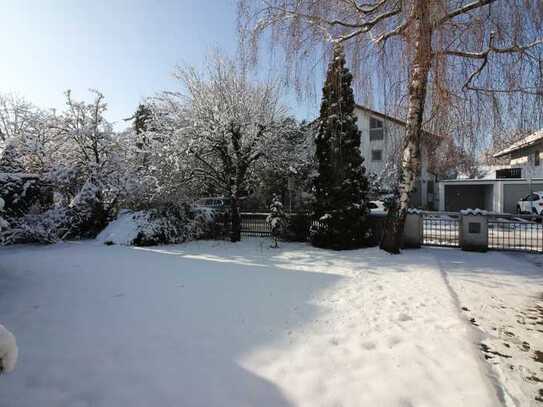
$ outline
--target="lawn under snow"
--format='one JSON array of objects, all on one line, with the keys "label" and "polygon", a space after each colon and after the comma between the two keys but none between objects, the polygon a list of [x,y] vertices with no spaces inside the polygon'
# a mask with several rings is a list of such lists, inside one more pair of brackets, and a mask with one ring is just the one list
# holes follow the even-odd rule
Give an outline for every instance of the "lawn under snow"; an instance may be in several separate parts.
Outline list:
[{"label": "lawn under snow", "polygon": [[[400,256],[390,256],[376,249],[341,252],[319,250],[303,244],[283,244],[280,249],[269,249],[270,241],[254,239],[235,244],[220,242],[199,242],[154,248],[108,247],[96,242],[68,243],[45,247],[22,246],[0,249],[0,321],[16,334],[19,348],[18,366],[12,374],[0,377],[0,405],[12,407],[223,406],[421,406],[498,406],[504,402],[536,403],[530,390],[520,386],[511,394],[500,370],[486,362],[478,346],[484,334],[468,320],[494,317],[485,310],[495,305],[488,296],[506,297],[519,290],[513,306],[520,309],[535,305],[537,288],[543,290],[543,275],[538,267],[521,258],[500,253],[470,254],[448,249],[426,249],[406,251]],[[533,335],[531,349],[543,349],[540,337]]]}]

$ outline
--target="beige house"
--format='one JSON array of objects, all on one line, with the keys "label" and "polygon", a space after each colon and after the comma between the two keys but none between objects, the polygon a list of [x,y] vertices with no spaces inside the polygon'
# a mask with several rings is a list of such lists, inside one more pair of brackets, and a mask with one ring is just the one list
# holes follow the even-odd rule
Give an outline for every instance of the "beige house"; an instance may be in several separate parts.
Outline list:
[{"label": "beige house", "polygon": [[509,157],[509,166],[502,171],[502,175],[510,175],[506,178],[522,178],[526,179],[543,178],[543,168],[541,161],[543,150],[543,129],[540,130],[514,143],[510,146],[494,154],[494,158]]},{"label": "beige house", "polygon": [[[358,126],[361,131],[361,150],[362,154],[365,158],[365,166],[369,175],[372,173],[379,175],[386,170],[386,164],[387,160],[398,159],[398,152],[405,129],[406,123],[399,119],[376,111],[360,105],[356,105],[355,112],[358,119]],[[437,198],[435,181],[435,177],[429,170],[429,158],[428,149],[424,143],[421,152],[421,173],[417,183],[416,191],[411,198],[413,207],[428,208],[437,208]],[[429,135],[435,137],[435,135]]]}]

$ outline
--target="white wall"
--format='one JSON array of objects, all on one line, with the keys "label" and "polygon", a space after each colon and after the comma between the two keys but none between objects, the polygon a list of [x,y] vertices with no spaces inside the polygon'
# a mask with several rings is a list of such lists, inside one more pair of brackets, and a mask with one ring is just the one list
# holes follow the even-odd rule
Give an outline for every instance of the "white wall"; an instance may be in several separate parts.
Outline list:
[{"label": "white wall", "polygon": [[[370,119],[372,113],[360,108],[356,108],[355,112],[358,119],[358,126],[361,131],[361,152],[365,160],[365,165],[368,174],[373,173],[380,174],[384,169],[385,163],[387,159],[400,144],[404,133],[404,126],[394,121],[388,120],[376,115],[376,119],[383,121],[384,125],[384,136],[383,140],[376,140],[370,141]],[[434,178],[428,173],[429,163],[427,149],[423,147],[421,153],[420,197],[421,204],[425,206],[427,202],[427,180]],[[382,161],[371,161],[372,150],[382,150]],[[435,200],[437,201],[438,197],[436,184],[434,191]]]}]

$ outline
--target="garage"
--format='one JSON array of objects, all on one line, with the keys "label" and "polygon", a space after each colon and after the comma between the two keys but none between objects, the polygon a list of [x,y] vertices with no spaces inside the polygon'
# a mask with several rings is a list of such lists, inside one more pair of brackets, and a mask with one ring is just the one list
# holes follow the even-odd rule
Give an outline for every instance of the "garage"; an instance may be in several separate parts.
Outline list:
[{"label": "garage", "polygon": [[471,179],[439,181],[439,207],[440,211],[444,211],[457,212],[461,210],[470,208],[473,209],[477,208],[499,213],[516,213],[517,203],[523,198],[532,192],[543,191],[543,179],[537,178],[530,181],[525,179],[491,179],[477,180]]},{"label": "garage", "polygon": [[456,212],[464,209],[473,208],[477,208],[492,211],[493,209],[493,200],[494,186],[491,184],[449,184],[444,186],[444,195],[445,211]]}]

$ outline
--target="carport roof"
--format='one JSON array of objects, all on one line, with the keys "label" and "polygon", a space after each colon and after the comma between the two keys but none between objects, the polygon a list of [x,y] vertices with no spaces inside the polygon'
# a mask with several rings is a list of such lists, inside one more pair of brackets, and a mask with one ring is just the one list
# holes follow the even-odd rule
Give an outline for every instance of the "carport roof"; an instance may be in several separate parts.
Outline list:
[{"label": "carport roof", "polygon": [[514,143],[508,147],[494,154],[494,158],[498,158],[507,155],[511,153],[533,145],[542,140],[543,140],[543,129],[529,135]]}]

